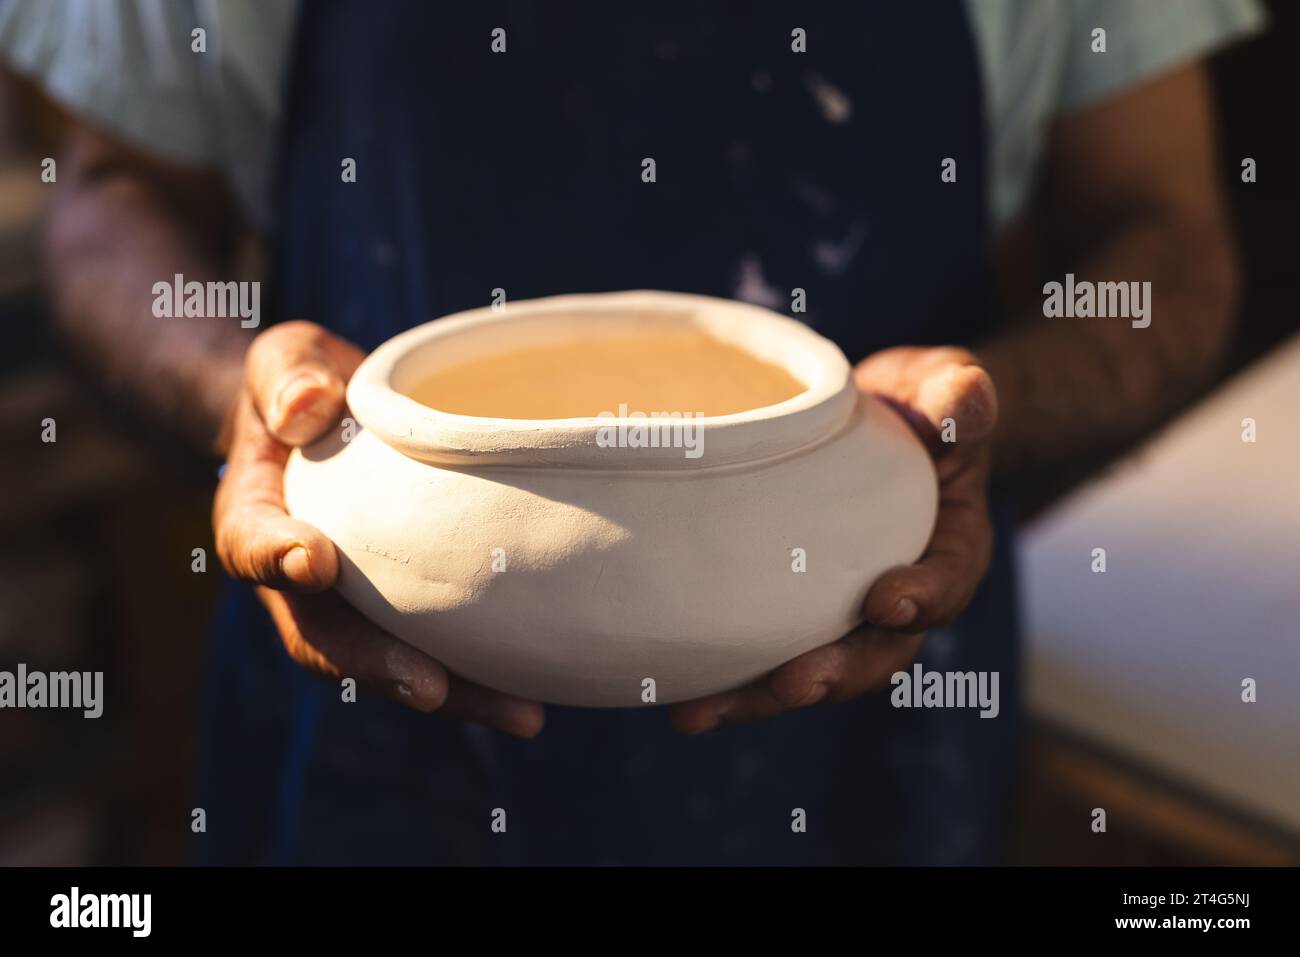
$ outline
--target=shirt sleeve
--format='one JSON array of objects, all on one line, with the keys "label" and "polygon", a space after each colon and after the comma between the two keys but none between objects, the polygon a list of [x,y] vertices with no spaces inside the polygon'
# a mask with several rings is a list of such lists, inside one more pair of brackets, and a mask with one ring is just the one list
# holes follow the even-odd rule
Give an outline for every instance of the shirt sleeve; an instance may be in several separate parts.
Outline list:
[{"label": "shirt sleeve", "polygon": [[205,93],[200,54],[192,49],[192,32],[198,25],[192,0],[133,0],[119,3],[94,0],[8,0],[0,5],[0,56],[11,69],[38,84],[56,102],[95,125],[129,143],[170,158],[200,164],[214,164],[218,161],[215,138],[205,119],[211,106]]},{"label": "shirt sleeve", "polygon": [[[1166,70],[1208,54],[1230,42],[1263,30],[1266,18],[1256,0],[1070,0],[1069,46],[1066,58],[1058,107],[1064,113],[1106,99]],[[1094,52],[1094,30],[1105,29],[1106,52]]]},{"label": "shirt sleeve", "polygon": [[0,61],[42,87],[51,98],[87,122],[140,149],[181,162],[212,167],[225,176],[252,224],[265,227],[271,223],[270,159],[283,110],[284,84],[298,7],[297,0],[33,0],[0,0]]}]

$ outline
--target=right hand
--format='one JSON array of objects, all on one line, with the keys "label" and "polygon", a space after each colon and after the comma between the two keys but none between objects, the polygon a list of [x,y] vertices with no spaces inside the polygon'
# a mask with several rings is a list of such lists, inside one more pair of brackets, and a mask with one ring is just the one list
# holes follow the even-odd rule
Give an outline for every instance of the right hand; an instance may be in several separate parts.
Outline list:
[{"label": "right hand", "polygon": [[419,710],[481,723],[524,738],[540,733],[544,718],[541,704],[508,696],[459,678],[419,651],[367,621],[332,590],[340,567],[334,545],[320,530],[287,514],[282,489],[284,465],[292,448],[312,442],[334,427],[345,410],[345,385],[364,356],[360,349],[313,323],[294,321],[274,325],[255,338],[247,351],[243,386],[232,409],[227,467],[214,499],[213,520],[218,555],[229,575],[253,585],[268,610],[289,655],[301,666],[328,679],[354,678],[360,686]]}]

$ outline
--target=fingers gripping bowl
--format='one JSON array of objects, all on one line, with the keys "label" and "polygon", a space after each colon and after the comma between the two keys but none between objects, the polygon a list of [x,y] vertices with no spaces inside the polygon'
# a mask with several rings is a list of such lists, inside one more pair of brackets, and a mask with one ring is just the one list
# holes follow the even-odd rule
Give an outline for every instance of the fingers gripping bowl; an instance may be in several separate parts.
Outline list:
[{"label": "fingers gripping bowl", "polygon": [[[937,508],[937,482],[927,452],[895,412],[857,392],[846,359],[835,345],[797,322],[755,306],[691,295],[630,292],[556,297],[467,312],[418,326],[384,343],[360,365],[347,390],[357,430],[341,429],[291,455],[284,478],[289,512],[317,526],[335,542],[342,566],[337,588],[362,614],[464,677],[508,693],[549,703],[590,706],[639,706],[649,678],[659,703],[685,700],[742,685],[804,652],[839,639],[859,623],[867,589],[885,569],[917,559],[930,536]],[[692,404],[684,408],[637,408],[637,399]],[[676,412],[676,420],[638,416]]]}]

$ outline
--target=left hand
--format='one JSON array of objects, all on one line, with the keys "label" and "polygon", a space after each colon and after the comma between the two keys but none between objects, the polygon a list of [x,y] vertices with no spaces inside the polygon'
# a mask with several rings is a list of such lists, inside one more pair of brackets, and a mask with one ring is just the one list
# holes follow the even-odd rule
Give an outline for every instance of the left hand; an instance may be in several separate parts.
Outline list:
[{"label": "left hand", "polygon": [[[994,535],[986,498],[990,461],[989,438],[997,421],[997,399],[993,382],[974,355],[961,348],[896,347],[878,352],[859,363],[853,371],[859,389],[888,403],[907,420],[931,452],[939,479],[939,507],[934,532],[924,554],[916,563],[888,570],[872,586],[864,604],[865,623],[841,640],[799,656],[747,687],[673,705],[671,718],[679,731],[691,734],[764,718],[822,701],[836,703],[885,686],[894,673],[907,667],[919,650],[925,630],[950,624],[966,607],[989,566]],[[945,418],[955,422],[955,442],[940,441]]]}]

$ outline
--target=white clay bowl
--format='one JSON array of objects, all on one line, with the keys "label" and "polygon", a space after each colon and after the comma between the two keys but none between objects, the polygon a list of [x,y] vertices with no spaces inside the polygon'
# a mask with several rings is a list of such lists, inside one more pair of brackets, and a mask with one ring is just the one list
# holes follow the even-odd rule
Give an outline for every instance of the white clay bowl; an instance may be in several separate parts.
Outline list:
[{"label": "white clay bowl", "polygon": [[[336,434],[291,456],[284,477],[289,512],[319,528],[336,543],[342,567],[337,590],[366,617],[472,681],[541,702],[588,706],[641,706],[648,677],[661,704],[741,686],[806,651],[837,640],[858,625],[868,587],[885,569],[917,560],[929,538],[937,510],[937,482],[928,454],[903,421],[883,404],[858,394],[841,350],[799,322],[745,303],[659,291],[553,297],[467,312],[420,325],[384,343],[361,364],[348,387],[349,406],[360,427],[348,442]],[[433,372],[486,355],[565,340],[634,335],[694,328],[788,370],[807,390],[779,404],[701,420],[702,455],[688,458],[680,447],[602,447],[597,431],[618,422],[600,418],[528,420],[453,415],[421,405],[402,393]]]}]

